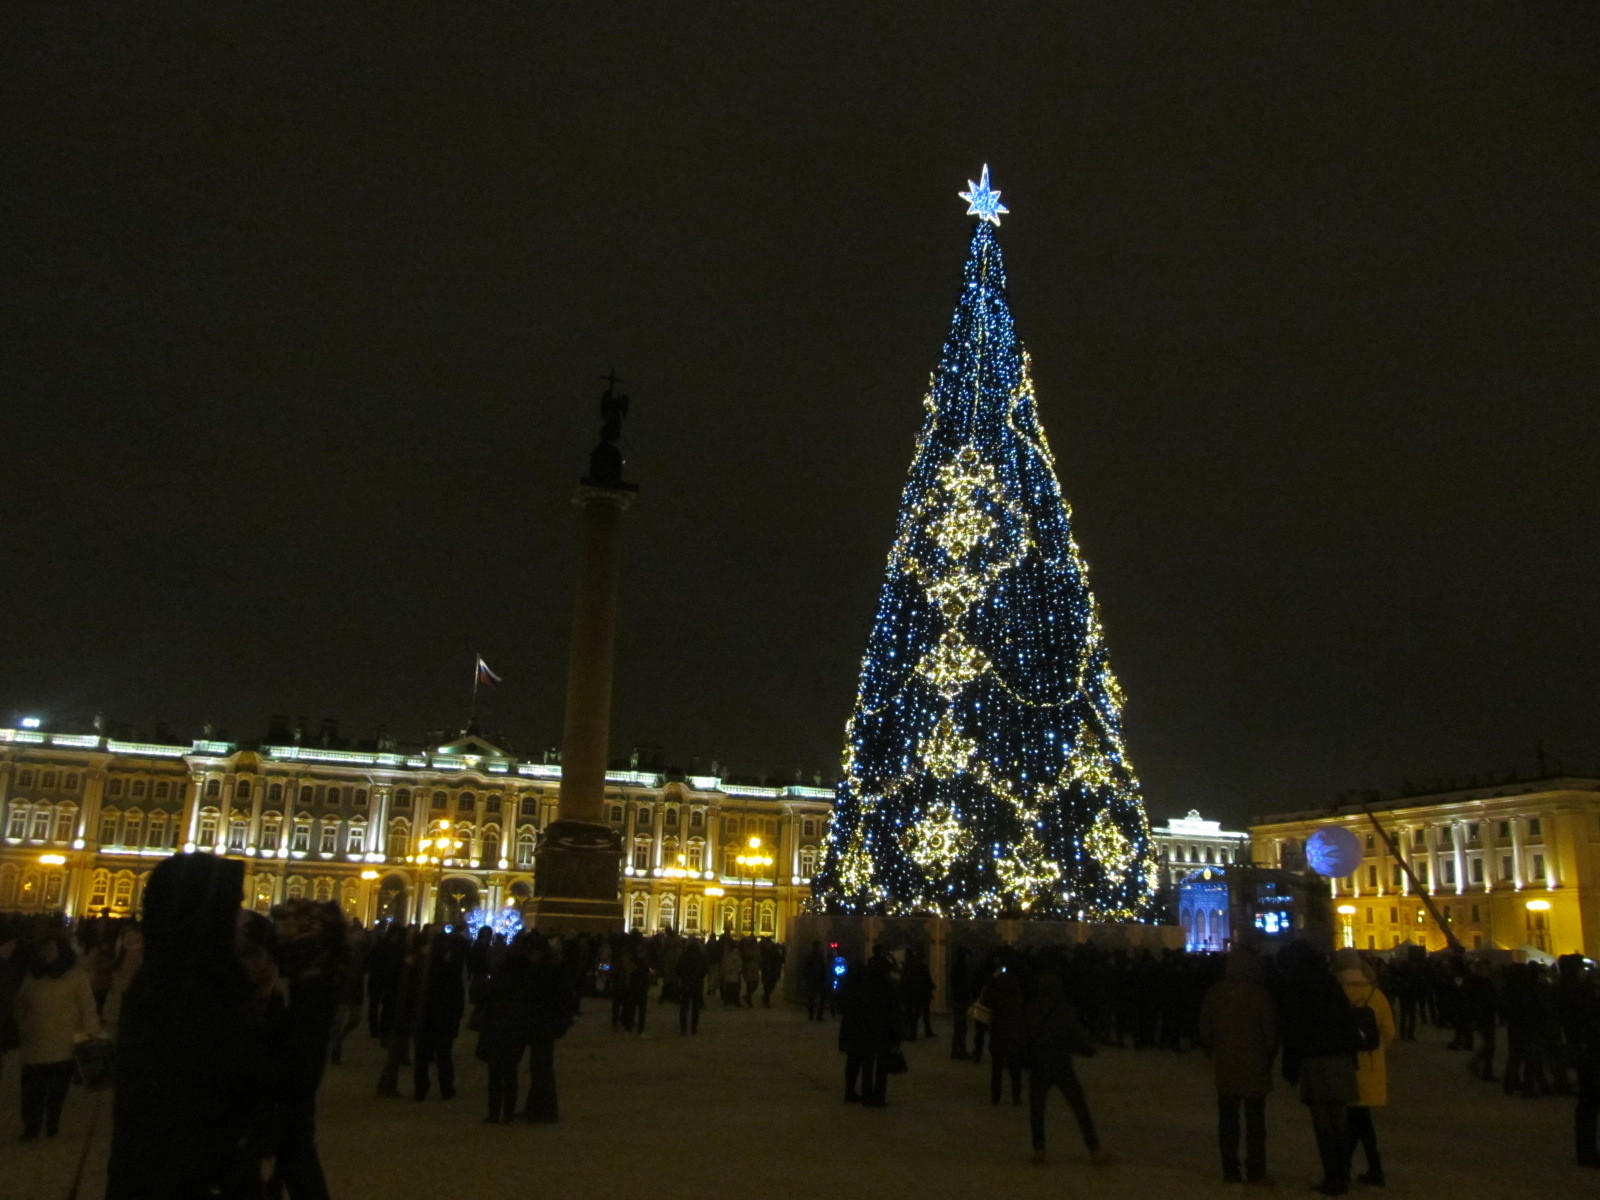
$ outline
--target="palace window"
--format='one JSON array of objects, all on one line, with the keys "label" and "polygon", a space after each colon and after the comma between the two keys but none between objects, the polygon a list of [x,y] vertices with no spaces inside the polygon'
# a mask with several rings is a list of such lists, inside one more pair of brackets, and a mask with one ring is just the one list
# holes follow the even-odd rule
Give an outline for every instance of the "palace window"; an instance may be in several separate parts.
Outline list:
[{"label": "palace window", "polygon": [[247,779],[241,779],[236,783],[235,792],[235,798],[239,801],[245,801],[250,799],[252,794],[251,782]]},{"label": "palace window", "polygon": [[1365,848],[1369,853],[1375,850],[1375,835],[1370,833],[1365,836]]},{"label": "palace window", "polygon": [[136,812],[130,812],[126,817],[123,828],[123,844],[130,847],[138,847],[142,845],[143,831],[143,814]]},{"label": "palace window", "polygon": [[26,807],[14,802],[11,806],[7,831],[7,837],[16,840],[22,840],[26,834],[28,811]]},{"label": "palace window", "polygon": [[1542,837],[1542,820],[1539,818],[1531,818],[1528,822],[1528,833],[1531,838],[1537,838]]},{"label": "palace window", "polygon": [[[29,769],[24,769],[19,772],[18,777],[18,787],[29,788],[33,787],[35,775],[33,770]],[[120,781],[118,785],[120,788]]]},{"label": "palace window", "polygon": [[170,785],[168,781],[159,781],[155,784],[153,796],[157,799],[167,799],[170,793]]},{"label": "palace window", "polygon": [[335,853],[337,849],[338,825],[337,821],[327,821],[322,823],[320,831],[319,852],[325,854]]},{"label": "palace window", "polygon": [[497,867],[500,856],[500,834],[497,827],[491,826],[484,829],[481,845],[482,849],[481,856],[485,866],[491,868]]},{"label": "palace window", "polygon": [[475,798],[473,794],[469,792],[464,792],[459,796],[458,803],[458,812],[473,812],[475,808]]},{"label": "palace window", "polygon": [[1498,823],[1498,836],[1501,840],[1510,838],[1510,824],[1509,820],[1503,820]]},{"label": "palace window", "polygon": [[650,864],[651,844],[648,839],[637,839],[634,844],[633,867],[636,872],[647,870]]},{"label": "palace window", "polygon": [[696,809],[691,811],[689,824],[691,829],[703,829],[705,822],[705,814],[702,810]]},{"label": "palace window", "polygon": [[395,792],[395,805],[396,809],[409,809],[411,805],[411,794],[409,789],[401,788]]},{"label": "palace window", "polygon": [[[220,781],[215,778],[211,778],[206,782],[204,794],[207,798],[214,798],[220,796]],[[136,783],[134,795],[142,794],[139,789],[139,784]]]},{"label": "palace window", "polygon": [[1475,857],[1470,860],[1471,881],[1476,884],[1481,884],[1483,881],[1483,862],[1481,858]]},{"label": "palace window", "polygon": [[310,825],[308,821],[297,821],[293,827],[291,846],[291,851],[304,853],[309,851],[310,831]]},{"label": "palace window", "polygon": [[347,829],[346,851],[350,854],[361,854],[365,852],[365,841],[366,829],[364,825],[352,823]]},{"label": "palace window", "polygon": [[498,794],[490,794],[485,801],[485,814],[500,814],[502,806],[502,797]]},{"label": "palace window", "polygon": [[1476,822],[1469,822],[1466,827],[1466,831],[1467,839],[1470,844],[1478,844],[1480,837],[1480,825]]},{"label": "palace window", "polygon": [[149,823],[147,837],[147,845],[153,848],[164,848],[166,833],[166,817],[161,814],[152,814]]},{"label": "palace window", "polygon": [[117,910],[124,911],[132,907],[134,884],[134,880],[131,872],[122,872],[116,878],[112,896],[112,907]]},{"label": "palace window", "polygon": [[143,779],[137,779],[132,782],[131,795],[137,798],[146,796],[147,781]]},{"label": "palace window", "polygon": [[229,829],[228,844],[230,851],[241,852],[245,849],[248,836],[248,820],[241,817],[233,817],[229,823]]},{"label": "palace window", "polygon": [[366,808],[368,805],[368,790],[364,788],[359,788],[354,791],[353,803],[356,808]]},{"label": "palace window", "polygon": [[314,791],[312,787],[308,785],[302,786],[299,790],[299,802],[301,806],[309,808],[314,802]]},{"label": "palace window", "polygon": [[1455,876],[1454,861],[1448,859],[1441,862],[1441,868],[1442,882],[1446,885],[1454,885],[1456,881]]},{"label": "palace window", "polygon": [[392,859],[399,859],[405,857],[407,853],[409,840],[409,823],[403,819],[397,819],[390,822],[387,843],[387,856]]},{"label": "palace window", "polygon": [[516,862],[518,867],[526,868],[533,866],[535,859],[535,838],[532,830],[525,827],[518,834],[516,846]]},{"label": "palace window", "polygon": [[263,823],[261,837],[261,848],[263,852],[272,853],[278,849],[280,830],[280,821],[273,817],[267,817]]},{"label": "palace window", "polygon": [[[124,782],[121,778],[112,778],[107,785],[107,794],[111,796],[119,796],[123,794]],[[18,781],[24,786],[31,782],[31,773],[24,772],[25,778]]]},{"label": "palace window", "polygon": [[65,842],[72,840],[76,812],[70,808],[64,808],[56,814],[54,841]]},{"label": "palace window", "polygon": [[536,819],[538,815],[538,794],[525,795],[520,801],[518,811],[520,817],[524,819]]},{"label": "palace window", "polygon": [[703,842],[699,840],[691,840],[688,844],[686,854],[686,864],[688,870],[701,873],[704,869],[704,861],[705,847]]},{"label": "palace window", "polygon": [[676,807],[669,807],[665,809],[664,824],[666,827],[676,829],[678,825],[678,812]]},{"label": "palace window", "polygon": [[211,812],[202,815],[199,822],[199,829],[198,844],[205,847],[215,845],[218,839],[220,823],[220,814]]},{"label": "palace window", "polygon": [[761,902],[759,919],[758,934],[762,936],[774,936],[776,929],[776,904],[772,901],[768,900]]},{"label": "palace window", "polygon": [[612,806],[610,819],[612,823],[621,824],[624,819],[624,814],[622,806]]},{"label": "palace window", "polygon": [[99,845],[104,846],[111,846],[117,844],[119,819],[118,814],[114,812],[104,812],[101,817],[99,829]]},{"label": "palace window", "polygon": [[432,794],[431,801],[431,809],[437,811],[441,811],[447,809],[448,799],[447,794],[442,791],[436,791]]},{"label": "palace window", "polygon": [[1414,847],[1424,847],[1426,843],[1425,829],[1417,828],[1413,834],[1413,843]]},{"label": "palace window", "polygon": [[1428,863],[1425,861],[1418,861],[1412,864],[1413,868],[1413,872],[1416,877],[1419,884],[1424,887],[1428,884]]},{"label": "palace window", "polygon": [[333,882],[331,878],[324,876],[318,876],[313,883],[313,898],[318,901],[331,901],[333,892]]},{"label": "palace window", "polygon": [[42,773],[41,782],[41,789],[54,790],[56,786],[57,775],[55,771],[46,771]]},{"label": "palace window", "polygon": [[41,806],[34,812],[31,838],[36,841],[49,841],[51,822],[51,814],[48,808]]},{"label": "palace window", "polygon": [[801,877],[809,879],[815,874],[816,860],[816,850],[811,847],[805,847],[800,850],[799,860]]},{"label": "palace window", "polygon": [[1542,854],[1534,854],[1532,857],[1532,878],[1536,880],[1543,881],[1546,877],[1545,856]]},{"label": "palace window", "polygon": [[89,908],[94,909],[103,908],[107,903],[110,887],[110,877],[109,872],[102,870],[97,870],[93,873],[89,901]]},{"label": "palace window", "polygon": [[327,789],[326,800],[326,804],[330,806],[336,806],[340,803],[341,797],[341,791],[339,787],[335,786],[331,786]]},{"label": "palace window", "polygon": [[286,881],[285,896],[290,899],[303,899],[305,895],[305,880],[297,876],[292,876]]},{"label": "palace window", "polygon": [[1400,865],[1397,862],[1392,868],[1392,888],[1399,889],[1402,885],[1402,877],[1403,873]]},{"label": "palace window", "polygon": [[651,809],[647,806],[640,806],[637,811],[635,821],[636,827],[649,825],[651,821]]},{"label": "palace window", "polygon": [[807,837],[814,836],[815,830],[815,822],[811,819],[807,818],[802,821],[802,835]]},{"label": "palace window", "polygon": [[1399,919],[1398,914],[1399,911],[1397,906],[1391,906],[1389,920],[1391,924],[1397,924]]},{"label": "palace window", "polygon": [[647,923],[648,903],[646,896],[641,893],[635,893],[632,899],[630,929],[644,929]]},{"label": "palace window", "polygon": [[1504,854],[1501,858],[1501,878],[1504,880],[1512,880],[1514,877],[1513,862],[1512,856]]},{"label": "palace window", "polygon": [[672,929],[676,927],[676,905],[675,896],[667,895],[659,900],[658,927],[662,929]]},{"label": "palace window", "polygon": [[683,919],[683,932],[692,934],[700,932],[700,901],[696,898],[690,897],[685,900]]}]

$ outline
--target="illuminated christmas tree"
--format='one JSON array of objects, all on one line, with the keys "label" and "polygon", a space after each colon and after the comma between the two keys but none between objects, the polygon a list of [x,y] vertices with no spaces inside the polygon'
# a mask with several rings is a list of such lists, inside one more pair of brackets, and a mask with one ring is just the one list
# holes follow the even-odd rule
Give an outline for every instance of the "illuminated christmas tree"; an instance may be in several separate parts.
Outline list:
[{"label": "illuminated christmas tree", "polygon": [[845,743],[844,766],[827,852],[813,891],[823,911],[988,916],[1015,914],[1106,920],[1143,918],[1157,883],[1152,839],[1121,729],[1122,692],[1109,664],[1103,629],[1035,404],[1028,359],[1014,333],[997,230],[1003,213],[985,167],[980,181],[961,194],[978,220],[965,269],[965,283],[929,394]]}]

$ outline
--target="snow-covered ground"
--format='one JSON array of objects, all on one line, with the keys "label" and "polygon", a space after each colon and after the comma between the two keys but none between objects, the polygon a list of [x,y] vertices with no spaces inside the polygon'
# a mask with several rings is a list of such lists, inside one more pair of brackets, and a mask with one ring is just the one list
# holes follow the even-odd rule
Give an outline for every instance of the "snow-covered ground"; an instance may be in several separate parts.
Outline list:
[{"label": "snow-covered ground", "polygon": [[[1049,1111],[1050,1163],[1030,1165],[1026,1109],[987,1103],[988,1068],[949,1059],[946,1037],[907,1044],[910,1074],[891,1080],[888,1109],[870,1111],[842,1103],[842,1056],[835,1050],[836,1025],[809,1023],[792,1008],[706,1011],[698,1038],[679,1038],[675,1007],[652,1005],[646,1037],[613,1034],[604,1004],[590,999],[578,1024],[556,1050],[563,1122],[556,1126],[485,1126],[485,1074],[467,1033],[456,1043],[460,1093],[450,1102],[376,1099],[379,1048],[358,1029],[346,1046],[346,1065],[330,1068],[321,1099],[320,1144],[334,1200],[543,1196],[599,1200],[701,1197],[963,1200],[967,1197],[1198,1197],[1247,1194],[1221,1184],[1214,1146],[1214,1109],[1207,1065],[1201,1054],[1111,1050],[1081,1064],[1081,1072],[1111,1165],[1089,1166],[1070,1115],[1057,1095]],[[1463,1054],[1448,1052],[1434,1030],[1420,1043],[1402,1046],[1391,1057],[1392,1105],[1377,1116],[1393,1197],[1512,1200],[1600,1195],[1600,1173],[1571,1165],[1571,1099],[1515,1100],[1469,1076]],[[75,1089],[58,1140],[18,1146],[18,1072],[11,1054],[0,1077],[0,1200],[57,1200],[65,1195],[93,1103]],[[1307,1115],[1282,1084],[1269,1105],[1269,1165],[1279,1193],[1301,1195],[1317,1175]],[[103,1111],[83,1197],[102,1195],[106,1115]]]}]

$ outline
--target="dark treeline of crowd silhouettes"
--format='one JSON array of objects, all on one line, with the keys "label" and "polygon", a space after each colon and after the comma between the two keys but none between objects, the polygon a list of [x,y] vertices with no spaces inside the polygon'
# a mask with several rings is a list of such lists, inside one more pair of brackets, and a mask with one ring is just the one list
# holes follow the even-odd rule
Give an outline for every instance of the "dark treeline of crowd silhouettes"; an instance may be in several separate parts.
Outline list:
[{"label": "dark treeline of crowd silhouettes", "polygon": [[[98,1038],[115,1040],[107,1200],[187,1200],[191,1197],[320,1200],[329,1196],[316,1145],[316,1097],[327,1066],[342,1066],[348,1037],[361,1027],[382,1049],[378,1097],[452,1100],[458,1038],[487,1068],[486,1123],[559,1121],[554,1047],[593,997],[617,1034],[644,1036],[651,1007],[676,1006],[679,1037],[694,1038],[707,1011],[770,1007],[786,966],[785,948],[769,938],[627,933],[563,937],[396,925],[366,931],[329,902],[290,900],[266,916],[242,908],[243,865],[207,854],[175,854],[151,873],[140,920],[83,919],[68,930],[58,917],[0,922],[0,1061],[18,1049],[23,1141],[57,1136],[82,1048]],[[1466,1071],[1516,1097],[1576,1096],[1572,1134],[1578,1163],[1600,1167],[1600,973],[1575,954],[1549,968],[1462,955],[1322,953],[1299,941],[1269,955],[1243,944],[1223,955],[1106,951],[1090,943],[1064,948],[952,947],[946,981],[950,1058],[977,1064],[991,1104],[1027,1105],[1034,1162],[1046,1162],[1045,1111],[1051,1092],[1062,1093],[1092,1163],[1107,1163],[1074,1061],[1106,1048],[1210,1054],[1217,1109],[1217,1148],[1225,1180],[1268,1185],[1265,1104],[1279,1076],[1306,1107],[1322,1167],[1321,1194],[1345,1194],[1359,1158],[1361,1183],[1386,1182],[1375,1111],[1387,1105],[1387,1048],[1428,1024],[1445,1030]],[[905,1045],[934,1037],[935,976],[918,949],[874,950],[835,975],[833,949],[814,943],[792,963],[808,1022],[836,1021],[847,1104],[887,1107],[889,1077],[909,1069]]]}]

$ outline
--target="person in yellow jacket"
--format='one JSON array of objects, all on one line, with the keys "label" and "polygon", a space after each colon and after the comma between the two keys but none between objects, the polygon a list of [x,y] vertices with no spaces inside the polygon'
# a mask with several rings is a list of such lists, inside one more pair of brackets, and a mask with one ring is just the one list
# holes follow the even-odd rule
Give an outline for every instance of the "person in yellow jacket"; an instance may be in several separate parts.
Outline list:
[{"label": "person in yellow jacket", "polygon": [[1397,1028],[1389,1000],[1376,985],[1374,972],[1352,948],[1335,952],[1333,963],[1338,979],[1351,1005],[1358,1010],[1371,1010],[1372,1020],[1361,1018],[1368,1027],[1375,1021],[1378,1041],[1376,1048],[1357,1052],[1357,1101],[1347,1108],[1351,1158],[1358,1143],[1364,1150],[1368,1170],[1357,1178],[1359,1182],[1379,1186],[1386,1183],[1372,1117],[1372,1109],[1387,1105],[1386,1047],[1396,1039]]}]

